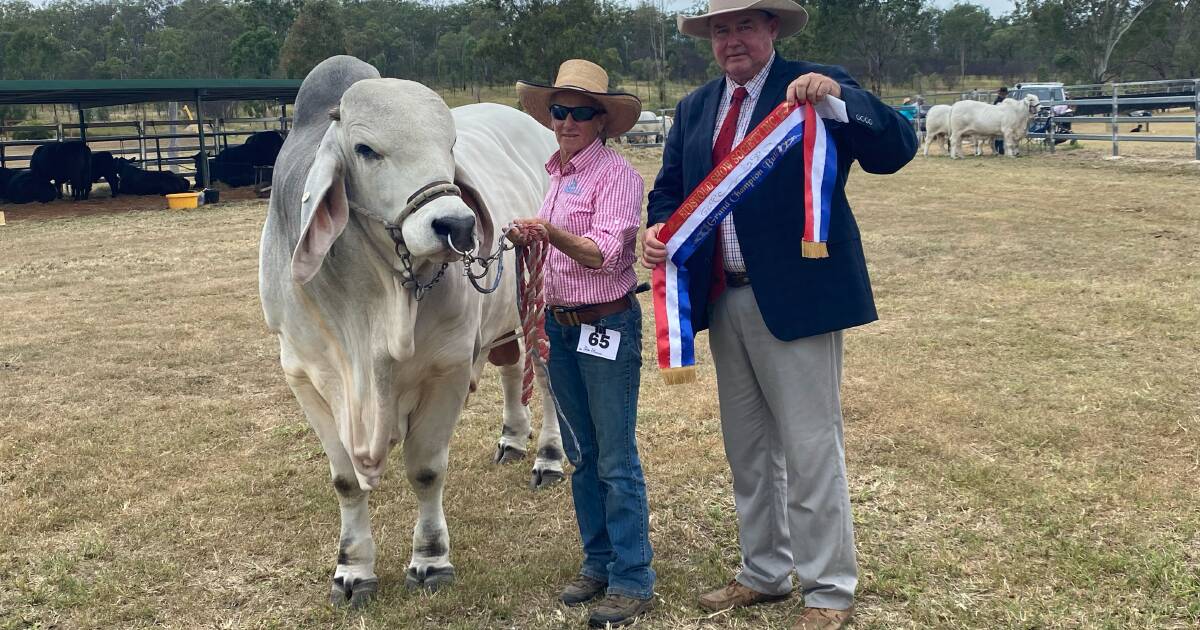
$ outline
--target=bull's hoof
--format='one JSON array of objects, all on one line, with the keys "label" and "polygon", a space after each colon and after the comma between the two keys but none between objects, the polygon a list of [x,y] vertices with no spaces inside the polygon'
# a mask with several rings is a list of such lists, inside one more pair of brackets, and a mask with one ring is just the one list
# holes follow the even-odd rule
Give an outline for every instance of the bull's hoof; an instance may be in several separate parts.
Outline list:
[{"label": "bull's hoof", "polygon": [[406,573],[405,587],[410,590],[426,590],[430,592],[435,592],[444,587],[451,585],[455,580],[455,572],[453,566],[443,567],[409,567]]},{"label": "bull's hoof", "polygon": [[539,470],[535,469],[532,473],[531,477],[530,486],[530,490],[539,490],[548,488],[558,484],[565,479],[564,473],[556,470]]},{"label": "bull's hoof", "polygon": [[348,605],[352,608],[359,609],[365,607],[378,592],[378,578],[365,579],[357,578],[349,585],[345,584],[343,577],[337,577],[331,582],[330,602],[336,609]]},{"label": "bull's hoof", "polygon": [[518,449],[510,445],[499,444],[494,459],[494,463],[501,464],[506,464],[519,461],[524,459],[526,455],[526,451]]}]

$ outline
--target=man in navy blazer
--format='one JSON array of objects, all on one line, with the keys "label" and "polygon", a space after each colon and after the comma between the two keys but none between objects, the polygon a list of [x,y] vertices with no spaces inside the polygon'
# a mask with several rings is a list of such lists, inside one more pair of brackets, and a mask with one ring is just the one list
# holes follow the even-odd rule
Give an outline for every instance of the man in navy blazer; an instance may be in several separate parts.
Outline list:
[{"label": "man in navy blazer", "polygon": [[700,606],[712,611],[787,598],[793,589],[790,574],[795,570],[806,606],[795,630],[831,630],[842,627],[852,615],[857,572],[845,463],[840,398],[842,330],[877,319],[859,231],[843,190],[853,162],[869,173],[894,174],[915,156],[918,140],[905,118],[858,85],[841,67],[783,60],[774,50],[774,40],[800,31],[808,19],[805,10],[790,0],[711,0],[708,14],[677,18],[680,32],[711,41],[714,57],[726,74],[689,94],[676,108],[675,121],[665,144],[662,168],[649,195],[648,227],[644,240],[644,264],[652,268],[665,260],[666,248],[657,238],[660,227],[725,154],[781,102],[820,104],[831,97],[845,102],[845,121],[825,120],[829,136],[837,148],[837,166],[828,226],[828,258],[802,257],[804,221],[803,150],[793,149],[687,261],[693,328],[708,329],[717,374],[724,445],[733,475],[743,566],[732,582],[700,597]]}]

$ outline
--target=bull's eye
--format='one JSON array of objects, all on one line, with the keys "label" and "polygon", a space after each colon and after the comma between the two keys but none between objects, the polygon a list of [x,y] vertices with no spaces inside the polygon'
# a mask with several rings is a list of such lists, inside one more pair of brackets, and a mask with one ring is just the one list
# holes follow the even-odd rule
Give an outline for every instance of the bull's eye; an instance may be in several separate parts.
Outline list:
[{"label": "bull's eye", "polygon": [[361,143],[355,145],[355,152],[362,157],[369,160],[377,160],[381,158],[381,155],[379,154],[369,146]]}]

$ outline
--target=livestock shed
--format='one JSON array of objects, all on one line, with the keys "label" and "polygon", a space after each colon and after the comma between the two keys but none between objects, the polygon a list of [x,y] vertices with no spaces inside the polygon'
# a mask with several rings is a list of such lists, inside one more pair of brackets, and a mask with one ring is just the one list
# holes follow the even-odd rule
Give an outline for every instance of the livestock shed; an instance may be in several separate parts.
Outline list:
[{"label": "livestock shed", "polygon": [[[78,113],[78,124],[60,124],[46,129],[56,129],[58,141],[63,139],[63,128],[78,129],[80,141],[88,142],[87,129],[122,126],[135,126],[138,134],[130,136],[105,136],[109,140],[152,140],[156,142],[172,138],[197,138],[200,153],[206,156],[209,140],[202,114],[204,102],[225,101],[274,101],[280,104],[282,113],[278,119],[281,129],[286,128],[287,118],[286,105],[293,104],[301,82],[297,80],[191,79],[139,80],[50,80],[0,81],[0,105],[73,105]],[[87,110],[92,108],[155,102],[173,102],[193,104],[196,109],[196,121],[182,120],[170,122],[185,125],[195,122],[196,131],[192,133],[146,133],[146,121],[133,121],[126,123],[88,123]],[[45,142],[36,140],[7,140],[0,143],[0,157],[7,147],[37,145]],[[209,184],[209,171],[206,158],[198,163],[197,181],[204,186]],[[218,133],[218,139],[227,133]]]}]

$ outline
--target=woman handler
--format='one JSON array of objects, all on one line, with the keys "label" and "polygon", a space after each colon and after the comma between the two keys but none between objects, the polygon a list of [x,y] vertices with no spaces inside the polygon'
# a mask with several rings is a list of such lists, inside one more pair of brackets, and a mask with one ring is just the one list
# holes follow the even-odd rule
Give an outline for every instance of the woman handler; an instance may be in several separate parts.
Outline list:
[{"label": "woman handler", "polygon": [[637,121],[642,105],[634,95],[608,91],[608,76],[600,66],[584,60],[564,61],[552,86],[518,81],[517,92],[524,110],[555,133],[559,148],[546,164],[551,183],[537,218],[519,219],[511,238],[520,244],[530,231],[544,234],[550,245],[545,265],[543,291],[547,302],[546,329],[550,345],[549,378],[562,414],[565,449],[574,467],[571,485],[584,557],[579,576],[563,589],[559,598],[566,605],[580,605],[606,594],[588,618],[591,627],[626,625],[651,608],[654,584],[646,489],[637,450],[635,431],[641,360],[641,311],[633,294],[635,287],[635,241],[641,218],[644,183],[638,172],[604,141],[628,131]]}]

